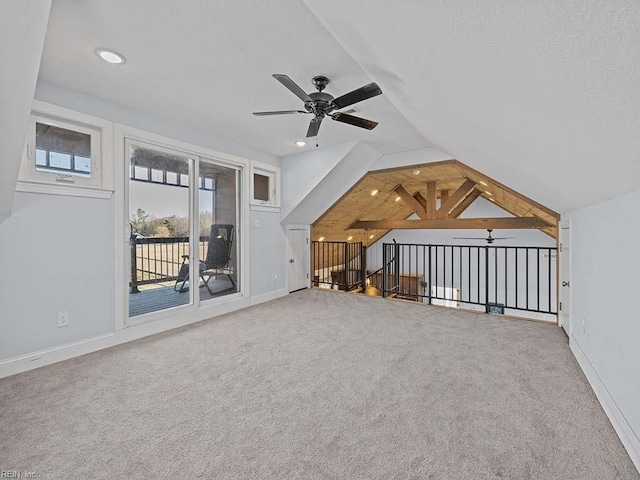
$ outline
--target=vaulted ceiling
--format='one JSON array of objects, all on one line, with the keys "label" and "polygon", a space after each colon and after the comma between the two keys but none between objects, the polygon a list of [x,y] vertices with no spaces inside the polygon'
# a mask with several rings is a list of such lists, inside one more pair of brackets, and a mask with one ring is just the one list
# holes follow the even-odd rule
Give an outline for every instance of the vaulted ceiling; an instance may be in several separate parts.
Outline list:
[{"label": "vaulted ceiling", "polygon": [[[323,124],[319,138],[320,147],[358,139],[385,153],[432,145],[526,195],[562,212],[640,189],[640,3],[634,0],[552,0],[501,2],[481,0],[378,2],[327,0],[280,0],[276,4],[261,1],[145,0],[54,0],[39,79],[177,122],[281,157],[299,150],[292,143],[306,135],[307,116],[253,117],[251,111],[300,108],[300,101],[270,76],[274,73],[286,73],[307,91],[312,91],[311,76],[325,74],[332,80],[326,90],[336,96],[375,80],[384,94],[357,105],[357,114],[381,123],[371,132],[329,120]],[[96,47],[114,48],[127,58],[127,63],[117,68],[100,61],[93,52]]]},{"label": "vaulted ceiling", "polygon": [[[424,224],[433,223],[435,228],[454,228],[458,229],[473,228],[521,228],[517,226],[505,226],[507,222],[519,222],[523,228],[536,228],[557,239],[558,213],[491,178],[455,160],[448,160],[439,162],[369,172],[365,175],[313,224],[313,239],[328,241],[360,241],[367,245],[373,244],[393,228],[385,228],[384,224],[390,221],[399,228],[424,228]],[[507,221],[486,219],[478,220],[465,219],[458,221],[466,209],[479,197],[485,198],[504,210]],[[433,201],[433,211],[429,215],[427,206],[431,194]],[[405,220],[416,212],[422,220]],[[509,220],[512,215],[520,219]]]}]

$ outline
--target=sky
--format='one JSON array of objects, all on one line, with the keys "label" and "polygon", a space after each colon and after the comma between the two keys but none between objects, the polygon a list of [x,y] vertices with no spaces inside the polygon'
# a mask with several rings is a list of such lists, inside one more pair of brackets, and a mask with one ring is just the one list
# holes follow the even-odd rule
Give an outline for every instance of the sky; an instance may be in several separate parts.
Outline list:
[{"label": "sky", "polygon": [[[141,208],[151,216],[159,218],[175,215],[181,217],[188,217],[188,188],[159,184],[135,181],[131,182],[130,195],[130,217],[135,214],[138,208]],[[199,193],[200,211],[212,211],[212,198],[213,192],[200,190]]]}]

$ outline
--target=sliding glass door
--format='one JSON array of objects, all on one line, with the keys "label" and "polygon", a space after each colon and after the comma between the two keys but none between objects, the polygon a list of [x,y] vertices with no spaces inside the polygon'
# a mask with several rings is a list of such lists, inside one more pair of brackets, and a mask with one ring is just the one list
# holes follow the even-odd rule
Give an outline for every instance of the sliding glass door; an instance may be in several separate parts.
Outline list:
[{"label": "sliding glass door", "polygon": [[240,272],[239,267],[239,237],[238,233],[239,189],[240,171],[236,169],[214,163],[210,160],[202,158],[199,163],[200,180],[199,201],[199,225],[201,246],[199,250],[199,299],[207,300],[239,291]]},{"label": "sliding glass door", "polygon": [[240,170],[209,159],[135,140],[126,140],[125,144],[128,160],[128,194],[127,211],[130,229],[127,265],[129,273],[128,298],[129,319],[149,315],[169,309],[191,305],[240,291],[238,233]]}]

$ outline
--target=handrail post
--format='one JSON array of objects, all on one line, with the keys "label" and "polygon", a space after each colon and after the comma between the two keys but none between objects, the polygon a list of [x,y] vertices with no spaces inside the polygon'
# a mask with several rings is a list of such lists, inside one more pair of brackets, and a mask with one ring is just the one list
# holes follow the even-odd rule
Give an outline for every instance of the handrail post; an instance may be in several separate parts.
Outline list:
[{"label": "handrail post", "polygon": [[348,259],[349,257],[348,253],[349,245],[347,242],[343,242],[343,250],[344,272],[344,290],[348,292],[349,284],[349,277],[348,279],[349,273],[349,263]]},{"label": "handrail post", "polygon": [[431,258],[432,260],[431,254],[432,256],[431,249],[432,245],[430,243],[428,246],[428,254],[429,256],[427,264],[428,272],[428,304],[432,306],[431,285]]},{"label": "handrail post", "polygon": [[488,251],[489,251],[487,246],[484,247],[485,251],[485,313],[489,313],[490,310],[489,305],[489,264]]},{"label": "handrail post", "polygon": [[137,238],[132,234],[130,238],[131,273],[130,286],[130,293],[140,293],[137,284]]},{"label": "handrail post", "polygon": [[361,282],[361,287],[363,291],[366,289],[366,276],[367,254],[367,247],[360,241],[361,256],[360,257],[361,267],[360,278]]},{"label": "handrail post", "polygon": [[399,256],[400,250],[400,245],[394,242],[394,284],[394,288],[396,292],[396,295],[400,293],[400,254]]},{"label": "handrail post", "polygon": [[387,270],[388,266],[387,261],[387,246],[388,244],[383,243],[383,256],[382,279],[382,294],[383,298],[386,298],[387,284]]}]

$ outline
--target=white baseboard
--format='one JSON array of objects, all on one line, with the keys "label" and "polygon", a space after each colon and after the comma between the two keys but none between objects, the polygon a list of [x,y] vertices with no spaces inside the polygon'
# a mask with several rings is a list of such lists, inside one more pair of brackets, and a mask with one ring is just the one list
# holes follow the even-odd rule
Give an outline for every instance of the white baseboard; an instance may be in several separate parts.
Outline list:
[{"label": "white baseboard", "polygon": [[283,288],[284,289],[277,290],[263,294],[251,297],[251,305],[255,305],[286,296],[288,294],[287,290]]},{"label": "white baseboard", "polygon": [[97,351],[117,344],[116,339],[116,332],[107,334],[43,350],[6,359],[0,362],[0,378],[6,377],[54,363]]},{"label": "white baseboard", "polygon": [[580,346],[574,337],[570,335],[570,348],[578,362],[610,421],[636,468],[640,472],[640,440],[633,430],[620,410],[604,384],[591,364]]},{"label": "white baseboard", "polygon": [[178,316],[170,315],[149,322],[136,325],[95,337],[50,348],[10,358],[0,361],[0,378],[6,377],[51,364],[76,357],[152,335],[184,326],[245,308],[251,305],[255,305],[287,295],[286,289],[281,289],[247,299],[241,297],[228,302],[218,303],[211,309],[205,309],[189,312]]}]

